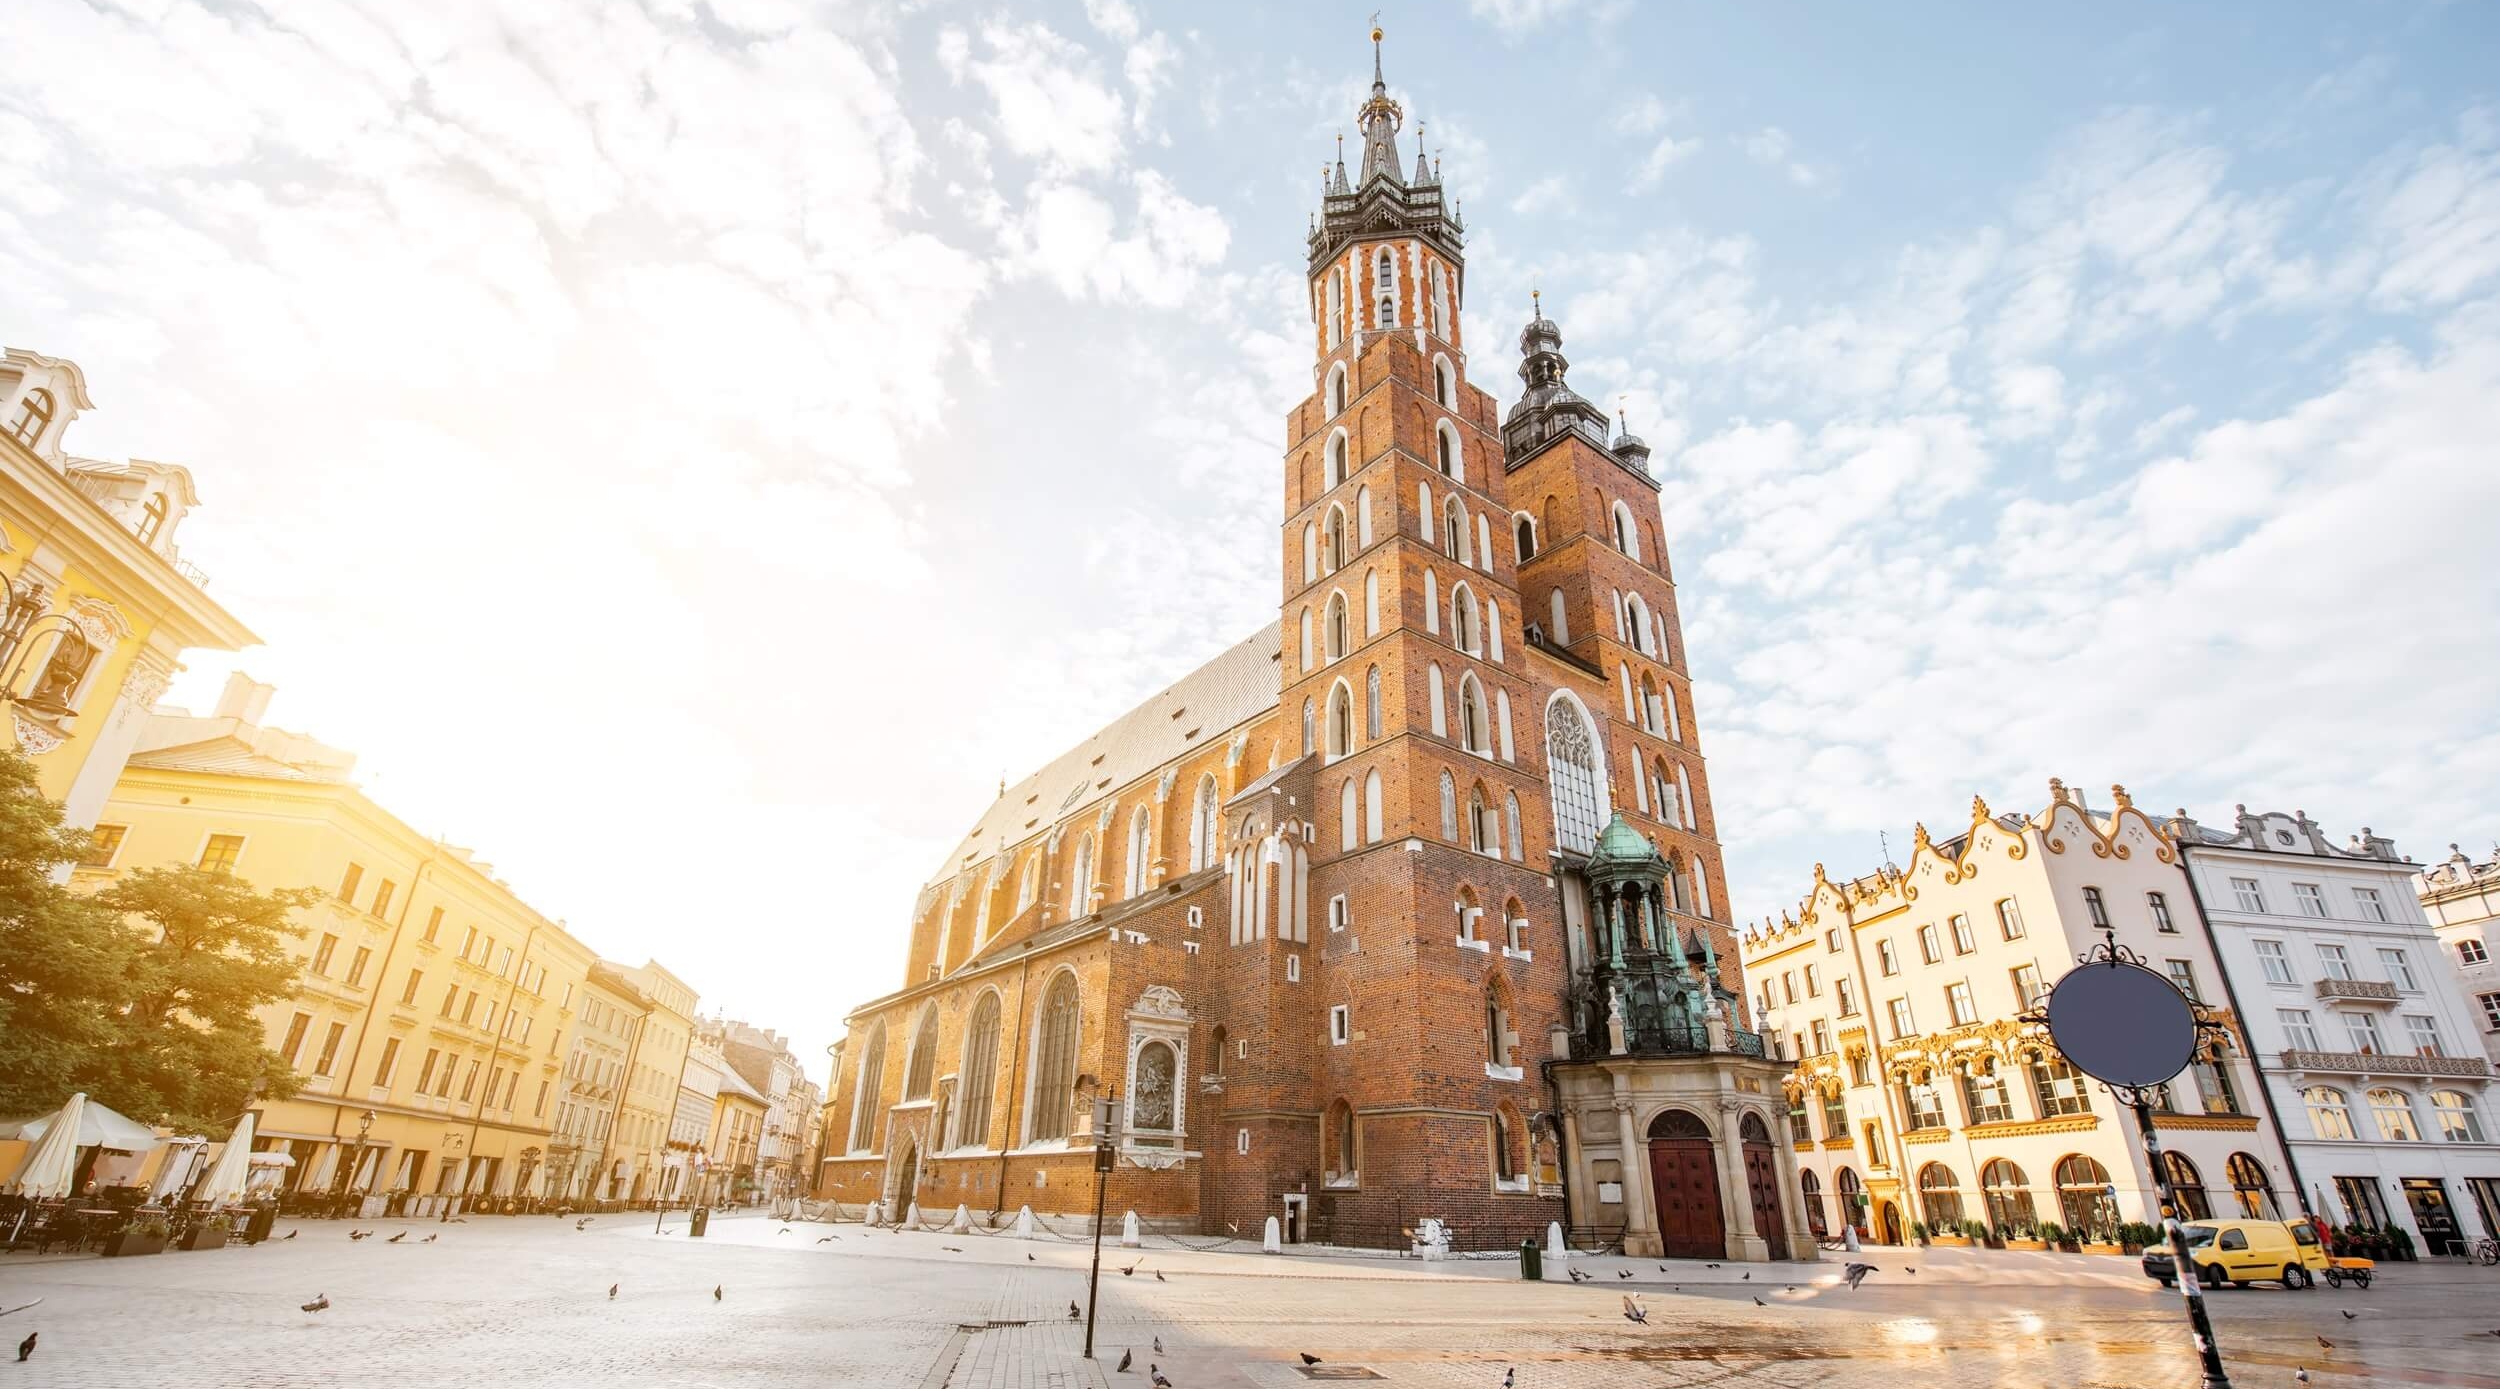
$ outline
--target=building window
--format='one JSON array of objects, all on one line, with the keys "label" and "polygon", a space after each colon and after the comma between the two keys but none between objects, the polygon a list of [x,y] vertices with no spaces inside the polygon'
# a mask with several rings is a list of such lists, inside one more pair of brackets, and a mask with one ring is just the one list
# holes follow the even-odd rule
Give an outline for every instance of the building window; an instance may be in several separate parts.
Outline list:
[{"label": "building window", "polygon": [[455,1009],[460,990],[455,982],[447,987],[439,1012],[441,1017],[450,1017]]},{"label": "building window", "polygon": [[2355,976],[2345,947],[2337,944],[2318,944],[2317,950],[2324,973],[2328,978],[2345,981],[2355,980]]},{"label": "building window", "polygon": [[126,835],[126,826],[99,824],[90,831],[87,844],[78,861],[80,867],[102,869],[110,867]]},{"label": "building window", "polygon": [[2262,913],[2266,910],[2258,881],[2250,878],[2235,877],[2230,880],[2238,909],[2243,912]]},{"label": "building window", "polygon": [[882,1076],[885,1027],[881,1021],[869,1033],[861,1064],[854,1081],[854,1102],[849,1147],[851,1151],[863,1151],[872,1147],[876,1131],[876,1117],[882,1105]]},{"label": "building window", "polygon": [[1046,993],[1037,1028],[1034,1080],[1027,1116],[1027,1142],[1064,1139],[1069,1132],[1081,1021],[1077,984],[1072,973],[1057,976]]},{"label": "building window", "polygon": [[1347,895],[1339,894],[1329,898],[1327,911],[1328,929],[1333,932],[1343,932],[1350,923],[1350,910]]},{"label": "building window", "polygon": [[2386,923],[2392,920],[2378,890],[2371,888],[2355,887],[2352,891],[2363,919]]},{"label": "building window", "polygon": [[1845,1097],[1839,1089],[1831,1089],[1824,1094],[1824,1122],[1826,1135],[1828,1139],[1847,1140],[1847,1119]]},{"label": "building window", "polygon": [[1996,910],[2003,938],[2010,941],[2025,936],[2025,929],[2018,903],[2012,898],[1998,900]]},{"label": "building window", "polygon": [[2420,1133],[2407,1094],[2391,1088],[2381,1087],[2369,1090],[2365,1095],[2379,1135],[2383,1141],[2400,1142],[2420,1141]]},{"label": "building window", "polygon": [[2253,939],[2252,944],[2266,982],[2275,985],[2292,985],[2296,983],[2283,942],[2269,939]]},{"label": "building window", "polygon": [[326,976],[331,959],[338,944],[338,938],[335,934],[324,933],[320,938],[309,967],[313,974]]},{"label": "building window", "polygon": [[2328,1086],[2311,1086],[2301,1093],[2314,1134],[2321,1139],[2351,1139],[2355,1137],[2347,1098],[2343,1091]]},{"label": "building window", "polygon": [[2443,1141],[2478,1144],[2487,1141],[2471,1095],[2455,1090],[2439,1090],[2431,1092],[2430,1099]]},{"label": "building window", "polygon": [[1899,968],[1895,947],[1890,939],[1878,940],[1877,950],[1880,975],[1888,977],[1897,973]]},{"label": "building window", "polygon": [[439,906],[431,909],[427,923],[421,938],[422,943],[435,944],[446,911]]},{"label": "building window", "polygon": [[951,1146],[987,1147],[1000,1027],[1000,1001],[996,992],[985,992],[976,1004],[965,1037],[961,1079],[956,1092],[958,1102]]},{"label": "building window", "polygon": [[2278,1010],[2278,1020],[2285,1032],[2291,1049],[2308,1051],[2322,1050],[2312,1017],[2307,1009],[2288,1008]]},{"label": "building window", "polygon": [[2487,1030],[2500,1031],[2500,992],[2479,994],[2476,999],[2485,1013]]},{"label": "building window", "polygon": [[403,1006],[412,1005],[422,983],[423,975],[421,970],[412,969],[405,984],[400,1002]]},{"label": "building window", "polygon": [[1947,987],[1949,1011],[1954,1025],[1969,1025],[1977,1022],[1977,1012],[1971,988],[1967,982],[1957,982]]},{"label": "building window", "polygon": [[910,1101],[929,1098],[933,1082],[937,1043],[937,1010],[932,1005],[924,1009],[915,1034],[907,1067],[903,1099]]},{"label": "building window", "polygon": [[465,995],[460,1012],[460,1021],[464,1024],[469,1024],[472,1020],[479,995],[474,991],[468,991]]},{"label": "building window", "polygon": [[2192,961],[2184,959],[2170,959],[2165,961],[2168,977],[2184,996],[2192,1002],[2202,1002],[2194,974]]},{"label": "building window", "polygon": [[1818,1018],[1811,1022],[1813,1055],[1828,1055],[1832,1049],[1830,1034],[1827,1022]]},{"label": "building window", "polygon": [[335,895],[341,901],[352,905],[363,874],[363,867],[351,861],[346,867],[339,887]]},{"label": "building window", "polygon": [[2341,1018],[2354,1051],[2368,1054],[2378,1054],[2384,1050],[2382,1036],[2375,1017],[2367,1013],[2339,1010],[2337,1015]]},{"label": "building window", "polygon": [[2083,887],[2083,897],[2090,923],[2094,929],[2109,929],[2110,922],[2101,890],[2094,886]]},{"label": "building window", "polygon": [[1857,1016],[1858,1010],[1853,981],[1845,976],[1834,980],[1835,995],[1840,1016],[1845,1017]]},{"label": "building window", "polygon": [[2206,1112],[2236,1114],[2240,1111],[2235,1089],[2222,1056],[2216,1051],[2209,1049],[2199,1054],[2191,1069]]},{"label": "building window", "polygon": [[2035,1051],[2030,1054],[2028,1066],[2041,1116],[2050,1118],[2091,1113],[2086,1080],[2060,1057],[2045,1051]]},{"label": "building window", "polygon": [[2457,941],[2457,950],[2461,966],[2473,966],[2486,963],[2488,959],[2487,949],[2483,941],[2473,937],[2466,937]]},{"label": "building window", "polygon": [[1974,934],[1967,916],[1963,914],[1953,914],[1947,921],[1953,940],[1955,952],[1964,955],[1974,952],[1976,947]]},{"label": "building window", "polygon": [[2322,919],[2328,916],[2322,890],[2318,884],[2296,882],[2292,885],[2297,905],[2303,915]]},{"label": "building window", "polygon": [[2014,1118],[2009,1091],[1995,1057],[1983,1055],[1971,1063],[1963,1076],[1965,1104],[1972,1124],[2007,1122]]},{"label": "building window", "polygon": [[308,1014],[297,1012],[292,1016],[278,1055],[291,1067],[296,1064],[304,1038],[312,1021]]},{"label": "building window", "polygon": [[1350,1014],[1348,1005],[1339,1004],[1331,1007],[1329,1017],[1329,1037],[1332,1045],[1346,1045],[1350,1040]]},{"label": "building window", "polygon": [[1592,851],[1600,828],[1594,740],[1576,704],[1557,696],[1548,706],[1548,769],[1555,814],[1555,831],[1559,848],[1584,855]]},{"label": "building window", "polygon": [[371,950],[366,947],[359,947],[352,958],[344,981],[350,988],[360,985],[363,974],[370,960]]},{"label": "building window", "polygon": [[314,1068],[314,1075],[327,1077],[333,1074],[338,1050],[347,1025],[343,1022],[334,1022],[329,1025]]},{"label": "building window", "polygon": [[239,835],[210,835],[198,863],[198,867],[209,872],[222,874],[232,872],[237,862],[245,840]]},{"label": "building window", "polygon": [[1803,971],[1806,995],[1810,998],[1819,997],[1821,992],[1819,966],[1810,963],[1805,965]]},{"label": "building window", "polygon": [[2177,928],[2174,922],[2164,894],[2160,892],[2148,892],[2147,897],[2149,909],[2157,931],[2164,933],[2177,933]]},{"label": "building window", "polygon": [[427,1094],[440,1053],[438,1048],[429,1048],[421,1064],[420,1074],[415,1083],[414,1092],[419,1095]]},{"label": "building window", "polygon": [[2425,1057],[2439,1057],[2445,1054],[2435,1018],[2428,1015],[2406,1015],[2404,1019],[2408,1034],[2408,1039],[2416,1054]]},{"label": "building window", "polygon": [[2027,1010],[2036,1007],[2041,994],[2039,975],[2036,965],[2026,964],[2012,967],[2010,975],[2018,1005]]},{"label": "building window", "polygon": [[395,894],[396,886],[392,880],[384,879],[377,887],[371,909],[372,914],[377,917],[386,917]]},{"label": "building window", "polygon": [[1934,1083],[1932,1071],[1921,1070],[1913,1077],[1906,1076],[1899,1082],[1907,1130],[1914,1132],[1945,1127],[1942,1095]]},{"label": "building window", "polygon": [[2382,948],[2377,951],[2390,981],[2400,992],[2420,992],[2420,986],[2410,965],[2409,957],[2404,950],[2397,948]]},{"label": "building window", "polygon": [[54,416],[55,404],[52,395],[44,388],[36,388],[28,391],[21,401],[19,414],[11,423],[8,430],[11,437],[31,449],[35,446]]},{"label": "building window", "polygon": [[1942,957],[1940,939],[1934,924],[1920,926],[1917,933],[1923,960],[1929,964],[1938,963]]},{"label": "building window", "polygon": [[1893,1034],[1896,1039],[1906,1038],[1915,1032],[1909,1000],[1905,996],[1889,1000],[1888,1007]]}]

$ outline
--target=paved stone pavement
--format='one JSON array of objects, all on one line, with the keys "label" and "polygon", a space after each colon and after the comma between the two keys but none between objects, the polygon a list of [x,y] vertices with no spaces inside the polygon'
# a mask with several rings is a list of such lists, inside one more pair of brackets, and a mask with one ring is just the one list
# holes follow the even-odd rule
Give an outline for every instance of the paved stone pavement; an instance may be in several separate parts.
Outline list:
[{"label": "paved stone pavement", "polygon": [[[717,1220],[706,1240],[653,1233],[649,1218],[604,1217],[584,1232],[553,1218],[359,1227],[413,1231],[406,1243],[349,1242],[345,1224],[303,1221],[293,1242],[131,1260],[0,1258],[0,1307],[43,1297],[41,1306],[0,1319],[0,1348],[39,1330],[37,1355],[21,1367],[0,1353],[0,1389],[43,1386],[600,1386],[604,1389],[727,1389],[731,1386],[892,1385],[915,1389],[1144,1387],[1151,1362],[1183,1389],[1284,1389],[1342,1373],[1408,1389],[1493,1389],[1513,1367],[1519,1389],[1643,1386],[1815,1389],[1886,1385],[2157,1389],[2198,1383],[2178,1300],[2101,1264],[2058,1286],[1988,1280],[1986,1260],[1926,1262],[1924,1251],[1872,1251],[1881,1272],[1855,1293],[1834,1286],[1837,1265],[1724,1267],[1586,1258],[1594,1284],[1515,1282],[1502,1265],[1106,1248],[1096,1362],[1087,1362],[1067,1303],[1084,1298],[1086,1248],[1060,1240],[895,1232],[746,1218]],[[2369,1292],[2242,1290],[2213,1295],[2219,1335],[2239,1387],[2289,1385],[2298,1366],[2320,1387],[2423,1384],[2500,1389],[2500,1272],[2450,1265],[2394,1268]],[[1639,1288],[1651,1317],[1646,1328],[1625,1321],[1620,1299]],[[310,1316],[297,1305],[326,1292],[332,1309]],[[1111,1372],[1124,1348],[1136,1357],[1130,1376]]]}]

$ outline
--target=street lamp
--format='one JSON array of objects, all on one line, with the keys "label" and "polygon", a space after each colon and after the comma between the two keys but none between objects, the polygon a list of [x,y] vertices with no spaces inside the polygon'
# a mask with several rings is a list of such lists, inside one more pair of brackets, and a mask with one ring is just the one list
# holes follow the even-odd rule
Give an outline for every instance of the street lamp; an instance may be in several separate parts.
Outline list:
[{"label": "street lamp", "polygon": [[45,593],[29,579],[22,588],[6,576],[0,576],[0,666],[6,666],[5,675],[0,677],[0,703],[15,703],[36,714],[55,721],[74,716],[76,711],[66,701],[75,690],[77,670],[64,669],[65,678],[48,681],[30,692],[17,693],[35,646],[35,638],[52,631],[62,636],[58,650],[66,650],[71,641],[88,647],[88,640],[76,620],[65,612],[44,613]]},{"label": "street lamp", "polygon": [[350,1159],[342,1176],[339,1189],[341,1195],[352,1194],[356,1175],[361,1166],[362,1157],[366,1148],[369,1133],[378,1116],[373,1110],[367,1109],[360,1114],[356,1141],[351,1151]]}]

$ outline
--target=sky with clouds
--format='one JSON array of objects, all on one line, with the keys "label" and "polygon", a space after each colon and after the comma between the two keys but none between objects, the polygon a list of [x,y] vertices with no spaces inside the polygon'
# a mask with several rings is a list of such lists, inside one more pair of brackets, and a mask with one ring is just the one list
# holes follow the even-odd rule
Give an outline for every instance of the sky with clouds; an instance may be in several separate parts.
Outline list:
[{"label": "sky with clouds", "polygon": [[[991,793],[1274,616],[1283,412],[1312,388],[1299,258],[1320,169],[1368,83],[1367,7],[1087,0],[1019,7],[743,0],[508,6],[337,0],[28,0],[11,18],[18,63],[0,100],[0,341],[78,359],[98,401],[71,448],[190,464],[205,500],[181,541],[266,648],[192,663],[171,700],[202,707],[233,667],[280,686],[271,720],[360,752],[363,784],[417,826],[479,849],[534,903],[616,958],[660,957],[719,1007],[792,1032],[815,1058],[850,1002],[898,983],[909,900]],[[2500,79],[2500,16],[2476,4],[2109,6],[2068,13],[1482,0],[1385,15],[1389,81],[1468,209],[1471,375],[1507,402],[1531,285],[1562,324],[1582,393],[1623,407],[1654,447],[1738,918],[1793,905],[1815,861],[1863,872],[1918,819],[1958,830],[1971,794],[2032,808],[2051,775],[2220,818],[2236,803],[2309,810],[2338,839],[2367,823],[2421,859],[2500,836],[2500,562]]]}]

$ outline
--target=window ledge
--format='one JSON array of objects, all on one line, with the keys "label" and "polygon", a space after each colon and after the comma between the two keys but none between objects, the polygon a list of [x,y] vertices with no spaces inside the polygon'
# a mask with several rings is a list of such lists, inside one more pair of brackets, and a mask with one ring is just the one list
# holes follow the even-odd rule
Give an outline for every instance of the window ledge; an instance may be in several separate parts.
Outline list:
[{"label": "window ledge", "polygon": [[1505,946],[1503,950],[1504,957],[1524,961],[1532,961],[1534,957],[1531,950],[1516,948]]},{"label": "window ledge", "polygon": [[1516,1065],[1504,1066],[1487,1061],[1484,1067],[1486,1076],[1491,1079],[1505,1081],[1521,1081],[1524,1077],[1524,1068]]},{"label": "window ledge", "polygon": [[1528,1177],[1522,1176],[1514,1179],[1504,1179],[1496,1178],[1493,1184],[1494,1189],[1497,1193],[1516,1194],[1526,1193],[1529,1189]]},{"label": "window ledge", "polygon": [[1454,938],[1454,942],[1458,948],[1490,954],[1490,942],[1482,939],[1473,939],[1461,936]]},{"label": "window ledge", "polygon": [[1340,1176],[1334,1175],[1325,1178],[1323,1184],[1324,1189],[1335,1191],[1360,1190],[1359,1172]]},{"label": "window ledge", "polygon": [[894,1112],[929,1109],[933,1107],[933,1099],[925,1097],[901,1101],[889,1106],[889,1112]]}]

